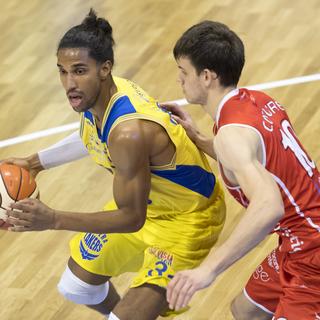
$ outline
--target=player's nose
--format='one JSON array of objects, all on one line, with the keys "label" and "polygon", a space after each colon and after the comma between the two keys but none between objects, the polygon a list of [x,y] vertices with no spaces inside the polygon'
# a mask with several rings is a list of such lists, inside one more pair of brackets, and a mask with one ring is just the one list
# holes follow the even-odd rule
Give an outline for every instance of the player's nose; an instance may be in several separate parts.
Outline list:
[{"label": "player's nose", "polygon": [[72,74],[68,74],[67,76],[66,83],[66,88],[67,92],[77,88],[77,84]]}]

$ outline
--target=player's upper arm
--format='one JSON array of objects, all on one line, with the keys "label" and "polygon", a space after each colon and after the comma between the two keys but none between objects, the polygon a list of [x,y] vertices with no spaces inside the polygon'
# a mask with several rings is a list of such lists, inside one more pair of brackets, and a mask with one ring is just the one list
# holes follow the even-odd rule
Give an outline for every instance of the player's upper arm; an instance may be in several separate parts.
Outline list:
[{"label": "player's upper arm", "polygon": [[257,133],[253,129],[236,126],[229,126],[220,128],[215,140],[215,149],[219,161],[225,169],[231,171],[246,196],[250,201],[250,203],[255,202],[263,203],[273,209],[276,214],[283,215],[283,204],[279,188],[272,176],[259,161],[260,139]]},{"label": "player's upper arm", "polygon": [[130,120],[120,124],[111,132],[109,140],[109,149],[112,160],[115,167],[115,171],[113,187],[114,198],[118,207],[123,213],[128,215],[128,219],[132,219],[132,223],[137,225],[137,229],[141,228],[145,221],[148,197],[150,191],[151,179],[149,156],[149,141],[151,137],[146,134],[143,127],[143,122],[138,120]]}]

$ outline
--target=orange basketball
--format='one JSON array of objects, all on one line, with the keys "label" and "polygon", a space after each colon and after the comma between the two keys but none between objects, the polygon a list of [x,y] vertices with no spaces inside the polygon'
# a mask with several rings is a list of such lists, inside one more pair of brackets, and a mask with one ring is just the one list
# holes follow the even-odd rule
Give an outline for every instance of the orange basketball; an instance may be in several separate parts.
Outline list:
[{"label": "orange basketball", "polygon": [[4,163],[0,165],[0,228],[6,229],[10,226],[5,222],[6,218],[6,209],[9,208],[9,204],[25,198],[36,198],[38,195],[38,189],[35,180],[26,169],[23,168],[16,165]]}]

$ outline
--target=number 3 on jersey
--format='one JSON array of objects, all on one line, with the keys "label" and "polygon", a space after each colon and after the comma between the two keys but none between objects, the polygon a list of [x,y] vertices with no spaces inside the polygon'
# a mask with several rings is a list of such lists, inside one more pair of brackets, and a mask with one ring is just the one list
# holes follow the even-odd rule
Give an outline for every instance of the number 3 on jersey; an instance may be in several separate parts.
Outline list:
[{"label": "number 3 on jersey", "polygon": [[282,137],[282,143],[285,149],[290,148],[302,166],[307,172],[310,177],[314,176],[313,175],[313,169],[315,169],[315,165],[314,161],[310,160],[304,151],[300,146],[297,141],[295,137],[292,133],[294,132],[289,122],[290,121],[285,120],[281,122],[282,129],[280,129],[280,130]]}]

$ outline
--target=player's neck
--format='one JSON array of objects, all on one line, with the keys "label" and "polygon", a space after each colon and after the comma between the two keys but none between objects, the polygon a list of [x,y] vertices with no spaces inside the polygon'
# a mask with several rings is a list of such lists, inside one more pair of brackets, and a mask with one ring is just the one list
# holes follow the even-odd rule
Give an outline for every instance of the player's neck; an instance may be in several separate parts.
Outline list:
[{"label": "player's neck", "polygon": [[219,86],[209,91],[208,94],[207,102],[204,106],[204,108],[213,120],[215,120],[218,107],[220,103],[226,94],[235,89],[235,87],[225,87]]},{"label": "player's neck", "polygon": [[101,128],[102,123],[104,115],[109,104],[111,97],[117,92],[117,88],[115,82],[114,82],[112,77],[110,77],[110,79],[105,80],[105,83],[102,83],[101,90],[99,96],[95,105],[92,109],[92,112],[95,118],[95,121],[98,127]]}]

